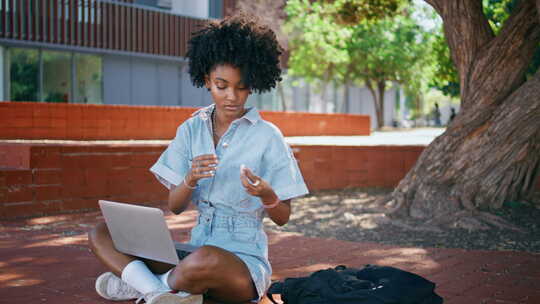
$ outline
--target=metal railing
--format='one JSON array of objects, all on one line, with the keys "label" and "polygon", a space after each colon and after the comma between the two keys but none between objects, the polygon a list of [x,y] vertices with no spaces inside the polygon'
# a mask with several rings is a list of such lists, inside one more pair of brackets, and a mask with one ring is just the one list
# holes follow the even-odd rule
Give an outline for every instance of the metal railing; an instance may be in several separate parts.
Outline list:
[{"label": "metal railing", "polygon": [[185,56],[190,34],[207,22],[207,20],[181,16],[155,9],[148,9],[141,6],[132,4],[130,0],[0,0],[0,38],[94,48],[172,56]]}]

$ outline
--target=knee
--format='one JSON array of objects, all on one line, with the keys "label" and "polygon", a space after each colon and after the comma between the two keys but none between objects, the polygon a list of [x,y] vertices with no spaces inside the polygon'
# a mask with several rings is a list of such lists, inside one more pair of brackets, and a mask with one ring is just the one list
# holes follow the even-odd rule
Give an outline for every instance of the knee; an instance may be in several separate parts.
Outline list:
[{"label": "knee", "polygon": [[209,246],[204,246],[192,253],[187,257],[177,266],[173,272],[173,282],[170,286],[174,289],[182,289],[196,294],[205,292],[208,288],[207,284],[214,275],[213,275],[216,271],[219,264],[219,253],[216,247]]},{"label": "knee", "polygon": [[220,259],[218,249],[212,246],[203,246],[196,251],[189,255],[184,262],[182,266],[183,275],[188,279],[196,280],[202,277],[208,277],[208,275],[216,270]]},{"label": "knee", "polygon": [[100,247],[102,247],[107,239],[110,239],[110,237],[108,229],[105,223],[98,223],[93,229],[88,232],[88,240],[90,247],[94,252],[98,251]]}]

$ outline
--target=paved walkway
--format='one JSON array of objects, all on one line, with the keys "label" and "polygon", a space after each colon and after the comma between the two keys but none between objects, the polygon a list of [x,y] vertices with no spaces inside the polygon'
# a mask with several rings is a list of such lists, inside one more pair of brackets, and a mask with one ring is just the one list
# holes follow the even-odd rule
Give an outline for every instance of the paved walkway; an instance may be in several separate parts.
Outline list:
[{"label": "paved walkway", "polygon": [[[286,137],[287,144],[296,145],[324,145],[347,146],[366,146],[389,145],[419,145],[426,146],[436,137],[442,134],[446,130],[443,128],[415,128],[398,131],[375,131],[369,136],[312,136]],[[0,140],[0,143],[37,143],[41,144],[45,143],[50,144],[85,144],[89,145],[100,144],[133,144],[142,145],[149,144],[153,145],[158,144],[168,144],[170,140],[95,140],[85,141],[63,140],[24,140]]]},{"label": "paved walkway", "polygon": [[418,145],[427,146],[433,139],[442,134],[445,130],[444,128],[419,128],[417,129],[409,129],[401,131],[378,131],[374,132],[369,136],[315,136],[293,137],[287,137],[286,142],[292,145],[321,145],[344,146],[367,146],[390,145]]},{"label": "paved walkway", "polygon": [[[412,247],[386,246],[370,243],[347,242],[329,239],[308,238],[289,233],[269,233],[270,257],[274,270],[273,279],[306,275],[316,270],[343,264],[353,267],[360,267],[368,263],[393,266],[417,273],[437,283],[437,291],[449,304],[494,303],[540,303],[540,255],[520,252],[468,251],[457,249],[416,248]],[[86,244],[87,240],[86,233],[95,223],[102,220],[99,211],[76,214],[51,216],[21,220],[3,221],[0,226],[0,303],[75,303],[84,304],[111,303],[100,298],[94,291],[94,279],[106,269],[93,257]],[[167,215],[167,222],[176,240],[185,241],[188,237],[190,227],[195,224],[196,211],[188,211],[181,216]],[[269,304],[268,299],[261,303]]]}]

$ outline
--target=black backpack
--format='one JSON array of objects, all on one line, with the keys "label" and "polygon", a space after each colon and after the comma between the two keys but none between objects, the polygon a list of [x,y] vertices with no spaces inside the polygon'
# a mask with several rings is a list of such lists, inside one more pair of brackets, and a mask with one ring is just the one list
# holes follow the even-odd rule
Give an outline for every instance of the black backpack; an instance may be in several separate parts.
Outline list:
[{"label": "black backpack", "polygon": [[434,292],[435,284],[418,275],[392,267],[368,265],[361,269],[348,268],[341,265],[336,267],[315,272],[308,277],[294,278],[288,278],[283,282],[274,282],[269,289],[267,295],[273,303],[277,304],[271,294],[281,294],[281,298],[284,304],[404,304],[443,304],[443,299]]}]

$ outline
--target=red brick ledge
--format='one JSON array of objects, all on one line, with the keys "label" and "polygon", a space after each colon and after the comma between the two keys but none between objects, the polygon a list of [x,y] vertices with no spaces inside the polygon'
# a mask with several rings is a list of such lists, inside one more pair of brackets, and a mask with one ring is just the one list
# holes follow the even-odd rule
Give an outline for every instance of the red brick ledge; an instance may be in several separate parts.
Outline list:
[{"label": "red brick ledge", "polygon": [[[106,105],[66,104],[27,102],[0,102],[0,139],[62,139],[85,140],[170,139],[174,137],[178,125],[190,117],[197,108],[181,107],[148,106]],[[277,125],[285,136],[342,135],[370,135],[370,117],[365,115],[337,114],[320,114],[293,112],[283,112],[261,111],[263,118]]]},{"label": "red brick ledge", "polygon": [[[98,199],[106,199],[137,203],[153,204],[166,201],[168,195],[167,191],[148,170],[166,147],[165,144],[10,144],[0,145],[0,218],[5,218],[59,213],[87,209],[96,209]],[[395,187],[412,167],[423,150],[424,146],[292,146],[297,161],[310,191],[368,187]]]}]

